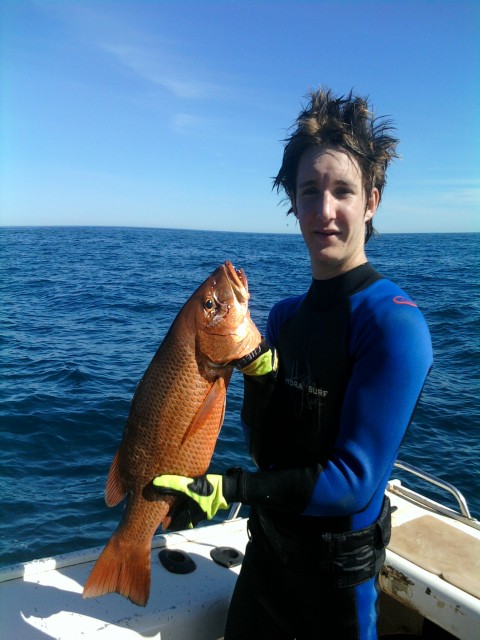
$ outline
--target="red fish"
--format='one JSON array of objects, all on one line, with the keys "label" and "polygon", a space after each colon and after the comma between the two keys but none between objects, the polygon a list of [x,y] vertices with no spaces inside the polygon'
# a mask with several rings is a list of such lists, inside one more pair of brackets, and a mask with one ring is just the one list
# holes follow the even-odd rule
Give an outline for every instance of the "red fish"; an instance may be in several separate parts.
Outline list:
[{"label": "red fish", "polygon": [[84,587],[83,596],[89,598],[116,591],[138,605],[146,606],[150,591],[150,557],[152,536],[161,524],[164,530],[169,527],[172,512],[177,498],[170,496],[154,501],[149,499],[145,489],[157,475],[176,474],[191,477],[204,474],[208,469],[224,416],[226,392],[233,370],[232,362],[252,352],[260,344],[261,337],[250,316],[248,305],[249,294],[247,280],[242,269],[237,270],[227,261],[216,269],[188,300],[180,310],[136,390],[120,445],[111,465],[104,496],[108,506],[115,506],[126,496],[126,506],[120,523],[99,557]]}]

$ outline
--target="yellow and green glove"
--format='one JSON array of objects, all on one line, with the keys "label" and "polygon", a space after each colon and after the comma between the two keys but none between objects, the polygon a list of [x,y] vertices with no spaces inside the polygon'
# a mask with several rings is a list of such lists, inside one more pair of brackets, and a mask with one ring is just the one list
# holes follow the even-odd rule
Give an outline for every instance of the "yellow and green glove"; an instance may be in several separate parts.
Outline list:
[{"label": "yellow and green glove", "polygon": [[271,350],[266,340],[263,337],[258,347],[244,357],[231,363],[242,373],[249,376],[264,376],[276,372],[277,366],[277,358],[275,350]]},{"label": "yellow and green glove", "polygon": [[157,496],[168,495],[174,495],[182,499],[174,507],[171,515],[172,519],[170,528],[174,529],[185,528],[192,528],[202,520],[213,518],[219,509],[227,509],[229,505],[223,494],[223,475],[209,474],[193,478],[176,475],[162,475],[155,478],[152,482],[152,488]]}]

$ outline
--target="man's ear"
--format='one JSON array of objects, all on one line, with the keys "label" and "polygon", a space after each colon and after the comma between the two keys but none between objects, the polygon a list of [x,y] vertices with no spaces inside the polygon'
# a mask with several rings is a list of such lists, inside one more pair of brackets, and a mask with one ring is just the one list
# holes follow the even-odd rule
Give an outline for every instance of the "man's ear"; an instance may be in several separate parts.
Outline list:
[{"label": "man's ear", "polygon": [[379,204],[380,198],[380,194],[378,188],[374,187],[371,192],[370,196],[368,199],[365,214],[365,221],[367,222],[373,218],[377,210]]}]

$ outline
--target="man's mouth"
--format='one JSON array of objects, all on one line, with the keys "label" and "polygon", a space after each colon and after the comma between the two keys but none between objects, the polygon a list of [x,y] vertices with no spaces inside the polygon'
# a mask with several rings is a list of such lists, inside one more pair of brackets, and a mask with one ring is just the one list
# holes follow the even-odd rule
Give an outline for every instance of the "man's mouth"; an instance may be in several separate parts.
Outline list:
[{"label": "man's mouth", "polygon": [[317,235],[326,237],[335,236],[339,234],[339,232],[338,231],[330,230],[319,230],[321,231],[316,231],[314,232],[316,236]]}]

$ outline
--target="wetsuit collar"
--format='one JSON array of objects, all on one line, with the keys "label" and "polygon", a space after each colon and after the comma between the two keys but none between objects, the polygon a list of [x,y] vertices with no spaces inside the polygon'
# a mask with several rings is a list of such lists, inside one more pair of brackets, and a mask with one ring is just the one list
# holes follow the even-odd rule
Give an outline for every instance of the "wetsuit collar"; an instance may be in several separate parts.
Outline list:
[{"label": "wetsuit collar", "polygon": [[308,305],[320,311],[329,309],[336,306],[347,297],[365,288],[382,277],[375,270],[370,263],[367,262],[343,274],[327,280],[317,280],[313,279],[309,290],[307,294],[306,301]]}]

